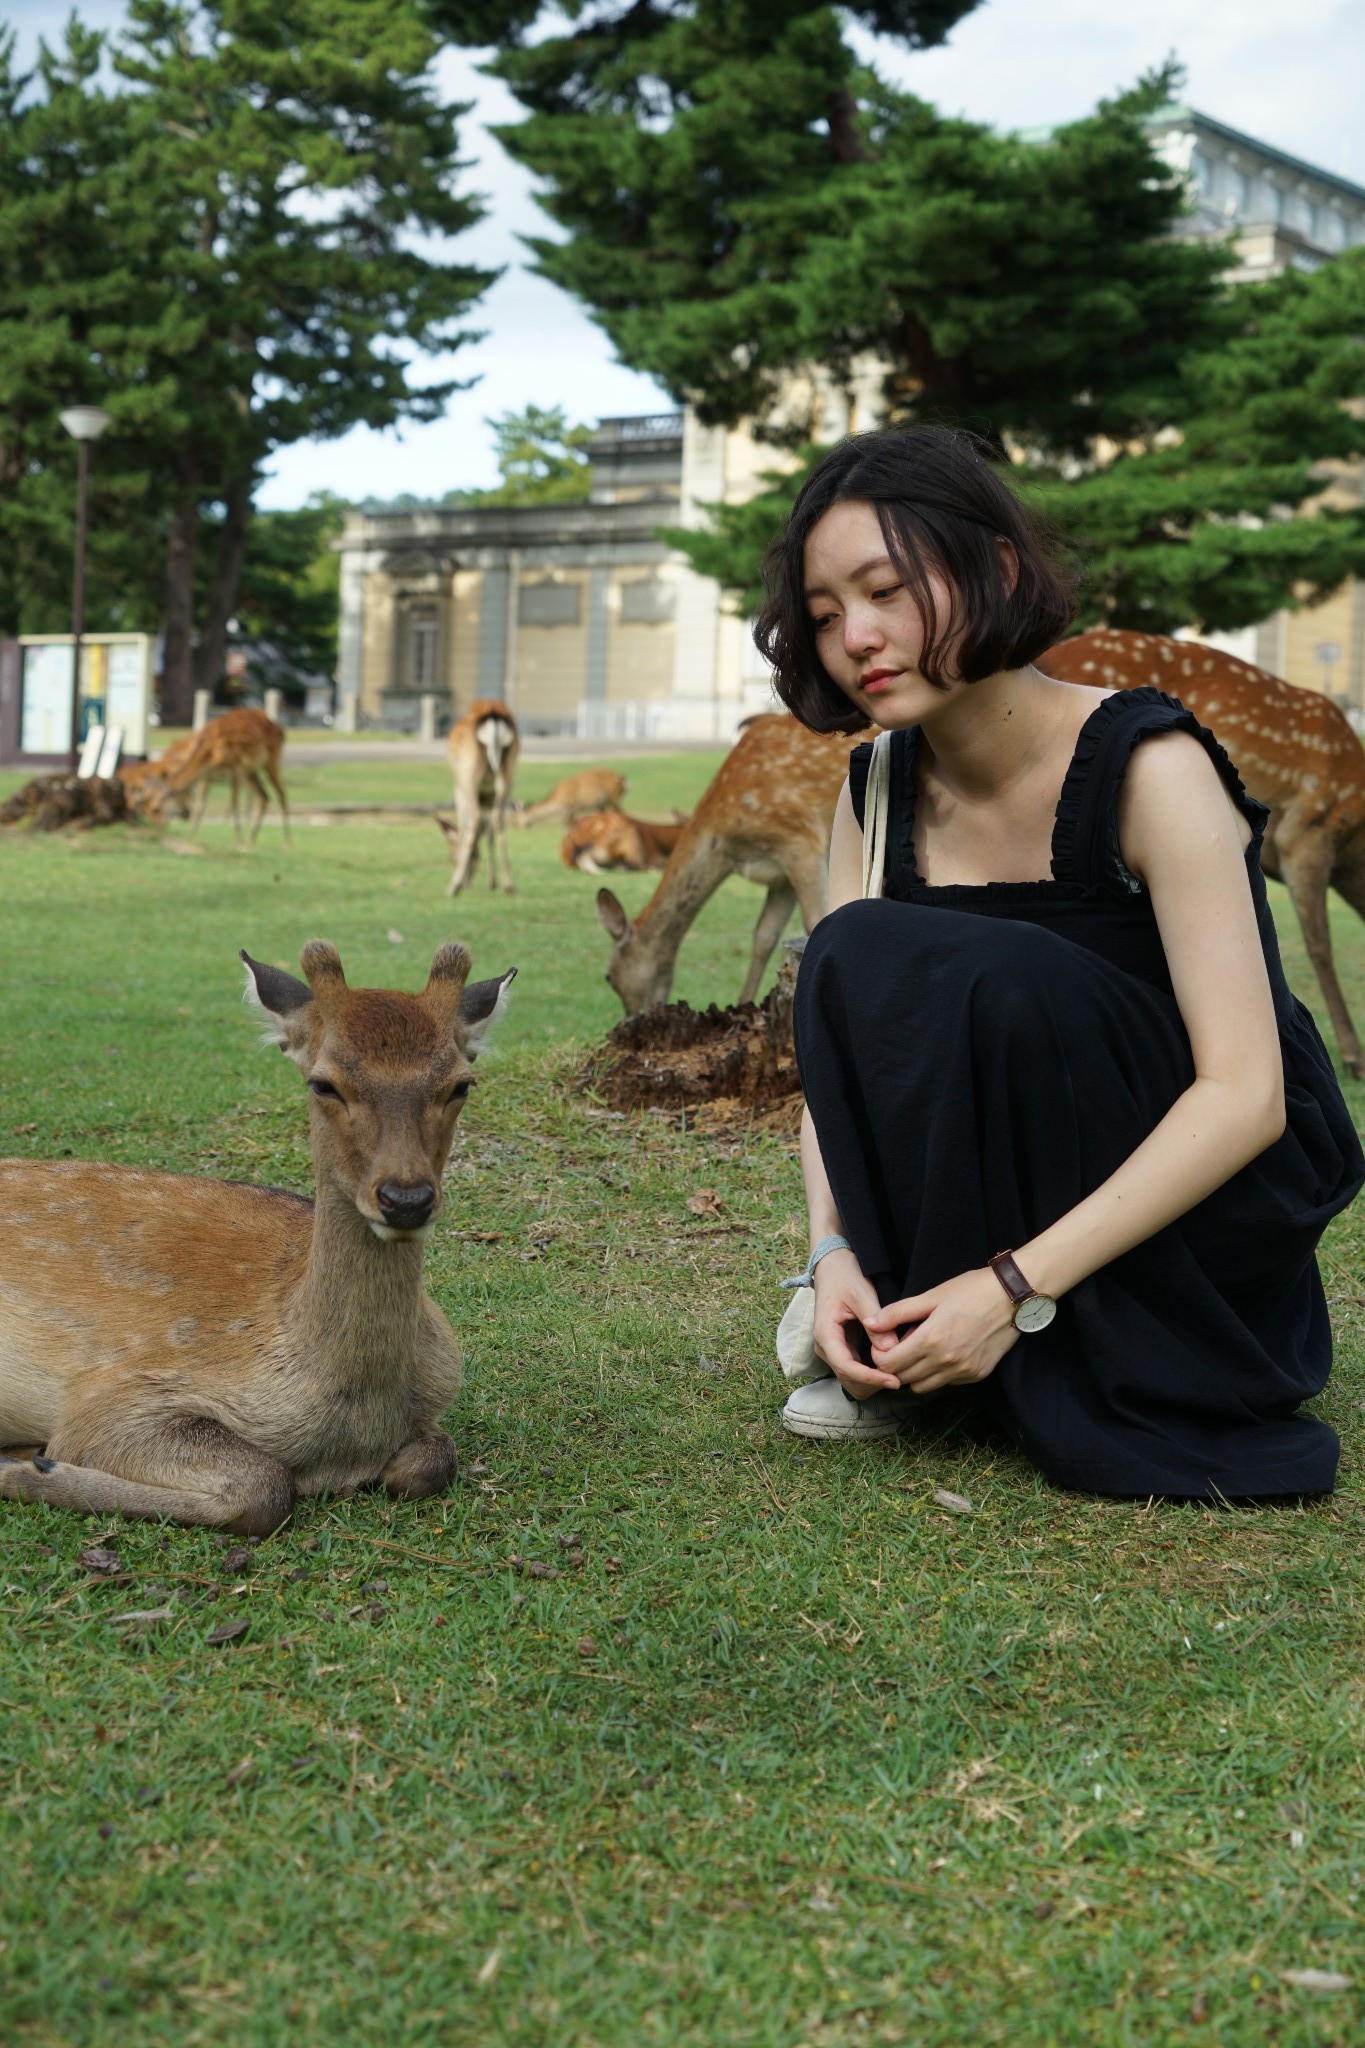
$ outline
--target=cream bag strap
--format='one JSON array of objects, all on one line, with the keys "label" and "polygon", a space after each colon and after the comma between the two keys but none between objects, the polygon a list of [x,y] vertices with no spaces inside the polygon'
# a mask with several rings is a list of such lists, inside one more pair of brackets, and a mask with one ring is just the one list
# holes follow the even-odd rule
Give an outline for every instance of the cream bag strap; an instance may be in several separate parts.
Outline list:
[{"label": "cream bag strap", "polygon": [[874,742],[867,780],[863,827],[862,892],[864,899],[883,895],[889,808],[891,731],[881,731]]}]

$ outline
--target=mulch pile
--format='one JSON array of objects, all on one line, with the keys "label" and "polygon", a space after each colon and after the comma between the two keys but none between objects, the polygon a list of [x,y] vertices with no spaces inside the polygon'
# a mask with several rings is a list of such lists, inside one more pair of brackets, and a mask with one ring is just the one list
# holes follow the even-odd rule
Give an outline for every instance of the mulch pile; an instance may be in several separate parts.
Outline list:
[{"label": "mulch pile", "polygon": [[83,829],[126,821],[130,816],[125,787],[118,778],[78,778],[70,772],[36,777],[0,805],[0,826],[30,822],[35,831],[54,832],[73,825]]}]

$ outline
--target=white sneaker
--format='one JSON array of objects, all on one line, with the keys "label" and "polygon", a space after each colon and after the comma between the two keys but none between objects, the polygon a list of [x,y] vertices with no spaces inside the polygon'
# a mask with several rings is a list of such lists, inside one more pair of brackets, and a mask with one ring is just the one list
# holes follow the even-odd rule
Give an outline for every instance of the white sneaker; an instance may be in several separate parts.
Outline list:
[{"label": "white sneaker", "polygon": [[790,1432],[810,1438],[858,1440],[886,1439],[898,1433],[904,1411],[904,1396],[877,1393],[859,1402],[850,1402],[837,1378],[829,1377],[798,1387],[790,1396],[781,1414],[782,1425]]},{"label": "white sneaker", "polygon": [[803,1287],[795,1290],[779,1323],[776,1334],[776,1350],[779,1367],[787,1381],[794,1386],[832,1376],[829,1367],[815,1355],[813,1335],[814,1313],[813,1289]]}]

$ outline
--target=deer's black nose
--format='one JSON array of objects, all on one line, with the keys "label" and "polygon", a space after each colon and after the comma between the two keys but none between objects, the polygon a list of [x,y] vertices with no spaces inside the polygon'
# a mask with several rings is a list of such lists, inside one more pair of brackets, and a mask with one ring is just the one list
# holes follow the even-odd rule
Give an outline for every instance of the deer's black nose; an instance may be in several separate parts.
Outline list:
[{"label": "deer's black nose", "polygon": [[390,1179],[380,1184],[375,1193],[385,1223],[395,1229],[414,1230],[422,1228],[429,1220],[436,1206],[437,1194],[433,1185],[428,1181],[406,1184]]}]

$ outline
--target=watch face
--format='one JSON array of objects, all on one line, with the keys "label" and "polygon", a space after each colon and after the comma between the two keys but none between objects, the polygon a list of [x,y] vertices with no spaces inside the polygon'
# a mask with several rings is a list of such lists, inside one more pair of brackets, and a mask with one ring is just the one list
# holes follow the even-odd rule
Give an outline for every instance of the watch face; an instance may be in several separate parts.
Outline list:
[{"label": "watch face", "polygon": [[1018,1306],[1014,1318],[1015,1327],[1022,1333],[1029,1334],[1036,1333],[1046,1328],[1054,1320],[1057,1310],[1057,1303],[1053,1298],[1034,1293]]}]

